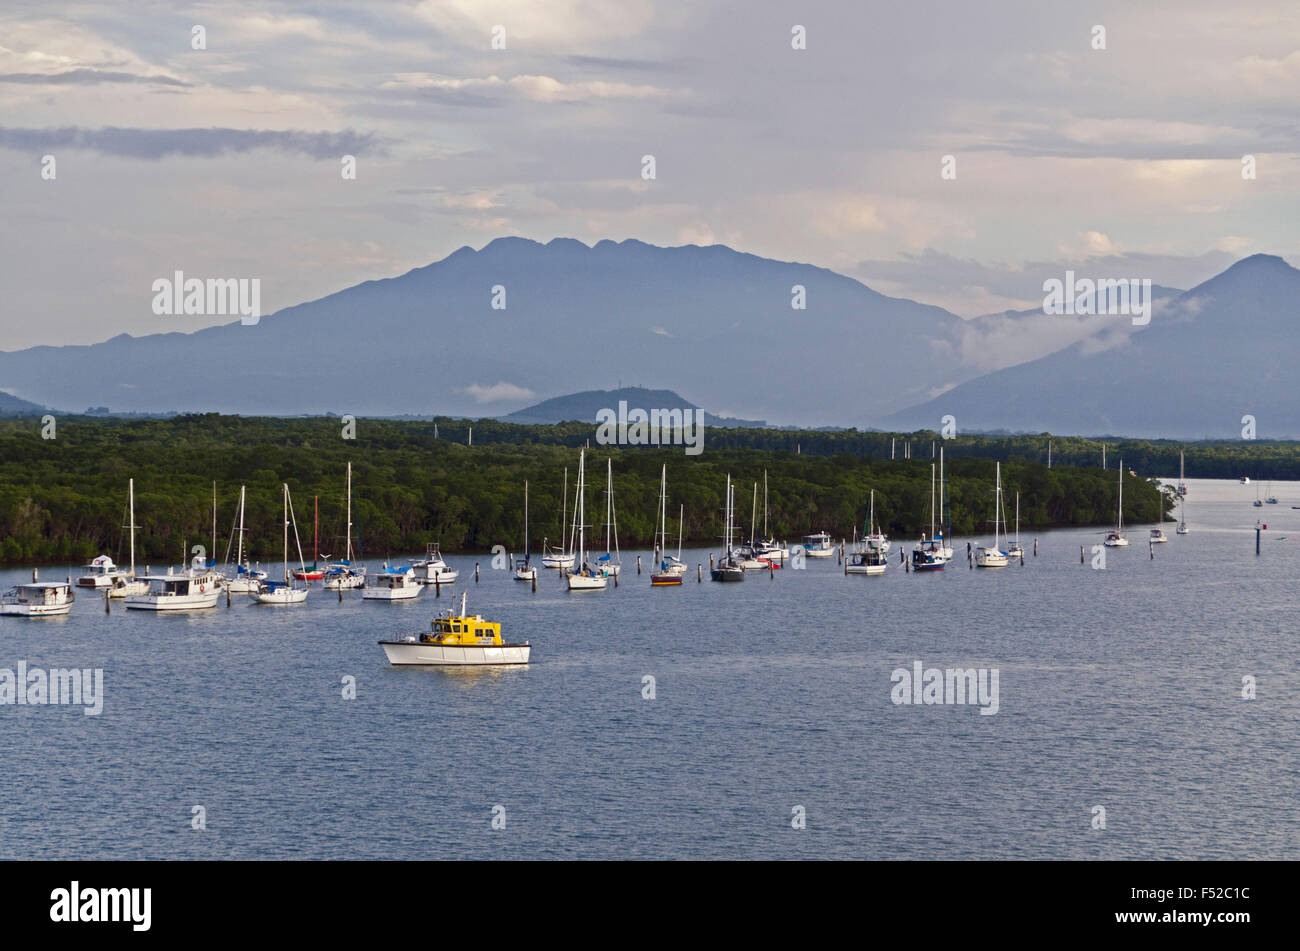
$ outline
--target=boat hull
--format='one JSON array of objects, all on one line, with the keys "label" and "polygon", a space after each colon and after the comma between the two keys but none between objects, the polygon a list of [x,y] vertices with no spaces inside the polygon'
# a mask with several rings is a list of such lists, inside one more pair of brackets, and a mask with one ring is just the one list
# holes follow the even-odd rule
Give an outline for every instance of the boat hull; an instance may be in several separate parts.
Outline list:
[{"label": "boat hull", "polygon": [[362,600],[393,601],[409,600],[417,598],[423,589],[419,587],[403,588],[368,587],[363,590]]},{"label": "boat hull", "polygon": [[835,548],[823,549],[813,549],[809,548],[804,550],[804,554],[808,557],[813,558],[827,558],[832,557],[835,553]]},{"label": "boat hull", "polygon": [[396,666],[447,666],[452,667],[517,665],[529,663],[531,648],[528,644],[519,645],[515,644],[478,646],[474,645],[448,645],[420,643],[415,641],[394,642],[380,641],[390,663]]},{"label": "boat hull", "polygon": [[71,604],[51,605],[21,604],[5,604],[0,606],[0,616],[33,617],[42,617],[64,615],[70,612]]},{"label": "boat hull", "polygon": [[603,575],[590,576],[577,574],[567,574],[566,579],[569,591],[578,591],[601,590],[606,589],[609,579]]},{"label": "boat hull", "polygon": [[848,575],[883,575],[886,571],[886,565],[882,564],[876,565],[851,565],[846,567],[845,572]]},{"label": "boat hull", "polygon": [[974,566],[982,568],[1006,568],[1009,563],[1009,556],[1005,553],[991,549],[977,548],[974,553]]},{"label": "boat hull", "polygon": [[679,574],[651,574],[651,586],[681,586],[683,577]]},{"label": "boat hull", "polygon": [[216,607],[220,589],[215,589],[208,592],[192,595],[154,596],[150,595],[128,596],[125,600],[126,609],[145,610],[160,612],[199,610]]},{"label": "boat hull", "polygon": [[743,582],[745,578],[744,570],[740,568],[713,568],[711,571],[711,580],[718,582]]},{"label": "boat hull", "polygon": [[259,592],[251,593],[250,596],[255,603],[276,606],[284,606],[305,603],[308,593],[307,589],[280,589],[270,592]]}]

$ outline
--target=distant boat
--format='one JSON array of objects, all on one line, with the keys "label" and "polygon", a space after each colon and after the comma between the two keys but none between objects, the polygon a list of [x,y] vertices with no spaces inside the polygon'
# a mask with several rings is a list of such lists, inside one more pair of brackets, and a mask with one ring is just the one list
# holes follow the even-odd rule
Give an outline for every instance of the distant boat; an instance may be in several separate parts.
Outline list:
[{"label": "distant boat", "polygon": [[1000,461],[996,465],[995,498],[995,534],[993,546],[976,546],[974,553],[974,562],[976,567],[989,568],[999,568],[1008,566],[1008,554],[1001,550],[1000,519],[1002,491],[1000,477]]},{"label": "distant boat", "polygon": [[734,488],[728,473],[726,487],[724,517],[723,547],[717,562],[711,566],[711,580],[718,582],[741,582],[745,580],[745,572],[733,549],[734,523]]},{"label": "distant boat", "polygon": [[1243,476],[1240,479],[1240,484],[1249,484],[1250,482],[1249,477]]},{"label": "distant boat", "polygon": [[416,579],[414,567],[410,565],[400,566],[385,566],[380,572],[369,578],[362,594],[362,600],[386,600],[390,601],[414,599],[419,596],[424,586]]},{"label": "distant boat", "polygon": [[605,536],[606,552],[596,560],[594,568],[609,577],[619,575],[621,570],[621,554],[618,547],[616,513],[613,496],[612,469],[612,459],[607,459],[607,476]]},{"label": "distant boat", "polygon": [[312,566],[301,565],[299,569],[293,571],[292,576],[299,580],[322,580],[326,570],[318,565],[322,557],[319,553],[319,537],[318,533],[319,519],[319,499],[317,495],[314,499],[313,537],[313,549],[314,560]]},{"label": "distant boat", "polygon": [[[567,538],[562,538],[562,544],[557,548],[548,545],[548,539],[544,537],[542,551],[542,562],[544,568],[559,569],[571,569],[574,565],[573,555],[569,551],[569,542]],[[567,466],[564,471],[564,487],[562,493],[562,516],[561,525],[562,533],[567,532],[568,525],[567,512]]]},{"label": "distant boat", "polygon": [[607,588],[609,576],[592,568],[587,559],[588,552],[585,547],[585,528],[590,527],[585,524],[585,449],[580,454],[577,487],[575,494],[575,514],[570,534],[571,544],[576,543],[576,547],[569,552],[571,563],[578,566],[576,571],[571,568],[565,569],[567,589],[571,592],[578,591],[603,590]]},{"label": "distant boat", "polygon": [[816,558],[829,558],[836,552],[830,535],[824,531],[804,536],[803,541],[804,552],[806,556]]},{"label": "distant boat", "polygon": [[[239,508],[235,532],[236,542],[235,576],[226,578],[224,583],[231,593],[248,593],[257,589],[261,582],[268,579],[269,574],[260,567],[251,568],[245,559],[242,546],[245,529],[246,487],[241,485]],[[226,557],[229,558],[229,544]]]},{"label": "distant boat", "polygon": [[[284,572],[283,581],[262,580],[256,588],[248,592],[250,597],[258,604],[285,606],[304,603],[309,593],[308,587],[293,586],[288,565],[288,541],[289,525],[293,522],[295,541],[299,552],[300,568],[303,568],[303,559],[295,521],[293,520],[289,490],[286,482],[283,486],[283,550]],[[300,577],[299,573],[293,573],[293,577]]]},{"label": "distant boat", "polygon": [[1167,537],[1163,530],[1158,528],[1150,529],[1149,536],[1149,541],[1153,544],[1167,543],[1168,541]]},{"label": "distant boat", "polygon": [[1180,474],[1177,489],[1178,494],[1184,498],[1187,494],[1187,487],[1184,476],[1184,453],[1180,451]]},{"label": "distant boat", "polygon": [[681,541],[683,505],[679,514],[679,536],[678,553],[676,557],[666,554],[666,463],[661,469],[661,488],[659,500],[659,529],[656,540],[654,555],[656,566],[652,571],[650,578],[652,586],[668,586],[681,585],[687,566],[681,559]]},{"label": "distant boat", "polygon": [[32,582],[15,586],[0,597],[0,616],[42,617],[68,614],[75,597],[72,587],[68,582],[40,582],[34,569]]},{"label": "distant boat", "polygon": [[1253,503],[1252,503],[1254,507],[1262,507],[1263,502],[1260,496],[1260,491],[1258,482],[1257,484],[1256,482],[1257,496]]},{"label": "distant boat", "polygon": [[1104,543],[1106,547],[1126,547],[1130,544],[1123,532],[1122,509],[1122,490],[1124,469],[1121,461],[1119,471],[1118,486],[1117,521],[1116,528],[1107,533]]},{"label": "distant boat", "polygon": [[127,572],[119,569],[111,557],[105,554],[96,557],[88,564],[84,566],[87,573],[76,580],[76,587],[99,589],[112,588],[117,581],[127,577]]},{"label": "distant boat", "polygon": [[891,545],[888,539],[874,519],[874,488],[870,492],[869,515],[867,530],[863,537],[864,548],[878,551],[884,555],[888,555]]},{"label": "distant boat", "polygon": [[170,571],[165,575],[150,576],[144,579],[149,584],[146,593],[125,597],[125,608],[161,612],[197,610],[215,608],[225,580],[212,571],[190,567],[177,575]]},{"label": "distant boat", "polygon": [[1020,542],[1019,529],[1019,509],[1020,493],[1016,492],[1016,499],[1015,532],[1015,541],[1007,550],[1008,558],[1017,559],[1022,559],[1024,555],[1024,549]]},{"label": "distant boat", "polygon": [[936,467],[932,463],[931,497],[930,501],[931,515],[930,536],[928,542],[924,533],[912,551],[912,570],[918,572],[943,570],[948,560],[945,556],[944,547],[940,539],[935,538],[936,510],[935,480],[936,474]]},{"label": "distant boat", "polygon": [[524,503],[524,521],[525,535],[524,558],[515,560],[514,577],[516,581],[535,581],[537,577],[537,568],[531,564],[529,537],[528,498],[528,482],[525,480]]},{"label": "distant boat", "polygon": [[754,546],[754,554],[761,560],[781,566],[789,556],[788,547],[783,543],[776,542],[769,532],[768,521],[769,514],[768,491],[768,474],[764,469],[764,528],[763,535]]},{"label": "distant boat", "polygon": [[425,558],[411,562],[417,581],[425,585],[446,585],[453,584],[457,581],[459,572],[451,568],[440,553],[439,543],[431,543],[427,545]]},{"label": "distant boat", "polygon": [[874,519],[874,489],[871,490],[869,516],[861,547],[849,554],[845,564],[845,574],[881,575],[885,573],[887,566],[887,555],[889,544],[884,535],[876,530]]},{"label": "distant boat", "polygon": [[144,594],[148,589],[148,583],[142,579],[136,579],[135,548],[135,537],[136,527],[134,523],[134,481],[131,477],[128,486],[128,523],[125,527],[129,534],[130,564],[129,573],[116,577],[109,591],[109,598],[124,598],[131,595]]},{"label": "distant boat", "polygon": [[323,587],[328,590],[354,589],[364,587],[367,568],[364,564],[358,565],[353,562],[352,541],[352,473],[350,460],[346,472],[346,483],[345,558],[340,561],[333,561],[328,563],[324,574]]},{"label": "distant boat", "polygon": [[1265,494],[1265,504],[1278,504],[1277,498],[1272,494],[1271,487],[1271,482],[1269,482]]}]

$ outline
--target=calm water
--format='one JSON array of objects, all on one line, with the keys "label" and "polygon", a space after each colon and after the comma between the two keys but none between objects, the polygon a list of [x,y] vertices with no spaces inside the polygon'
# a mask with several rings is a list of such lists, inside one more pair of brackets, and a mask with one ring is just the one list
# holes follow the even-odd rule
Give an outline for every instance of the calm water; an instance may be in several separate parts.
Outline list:
[{"label": "calm water", "polygon": [[[1079,546],[1101,541],[1093,530],[1039,533],[1039,556],[1000,572],[967,570],[960,538],[957,561],[942,574],[905,574],[894,560],[885,578],[845,577],[834,559],[728,586],[708,582],[706,551],[690,552],[689,563],[705,562],[705,582],[654,590],[626,552],[620,588],[570,596],[556,572],[543,572],[536,595],[481,557],[482,583],[472,583],[473,558],[449,558],[469,581],[470,608],[504,623],[508,640],[532,640],[534,661],[527,668],[456,671],[390,668],[376,640],[423,627],[453,596],[389,605],[314,591],[304,607],[235,606],[173,617],[130,611],[84,596],[66,619],[0,619],[0,667],[103,667],[107,701],[98,718],[71,707],[0,706],[0,858],[679,858],[1292,858],[1300,841],[1296,751],[1300,738],[1294,589],[1300,561],[1300,484],[1274,484],[1281,504],[1254,510],[1255,485],[1192,481],[1187,512],[1193,535],[1174,536],[1149,559],[1143,526],[1131,527],[1132,548],[1109,551],[1106,571],[1079,564]],[[917,660],[934,667],[986,667],[1000,670],[1000,712],[982,717],[975,706],[902,706],[891,703],[891,671]],[[1254,520],[1267,520],[1262,558],[1254,557]],[[1241,700],[1242,676],[1257,677],[1258,699]],[[190,829],[192,806],[206,807],[207,831]],[[1106,829],[1091,829],[1093,805],[1106,807]],[[791,829],[792,807],[805,807],[807,829]],[[342,699],[344,674],[356,677],[357,699]],[[642,676],[656,677],[656,699],[642,699]],[[505,807],[506,829],[490,828],[496,804]],[[41,577],[63,578],[64,566],[44,569]],[[30,576],[9,570],[4,587]]]}]

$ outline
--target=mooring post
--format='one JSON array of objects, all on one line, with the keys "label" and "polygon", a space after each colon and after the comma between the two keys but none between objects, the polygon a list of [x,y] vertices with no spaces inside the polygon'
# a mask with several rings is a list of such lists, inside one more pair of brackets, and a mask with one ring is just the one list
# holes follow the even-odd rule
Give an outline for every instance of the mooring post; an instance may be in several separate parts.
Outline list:
[{"label": "mooring post", "polygon": [[697,563],[697,583],[702,583],[702,563]]},{"label": "mooring post", "polygon": [[637,555],[636,563],[637,565],[637,572],[638,576],[642,574],[642,569],[641,556]]},{"label": "mooring post", "polygon": [[476,561],[475,566],[475,580],[476,584],[479,583],[479,562]]}]

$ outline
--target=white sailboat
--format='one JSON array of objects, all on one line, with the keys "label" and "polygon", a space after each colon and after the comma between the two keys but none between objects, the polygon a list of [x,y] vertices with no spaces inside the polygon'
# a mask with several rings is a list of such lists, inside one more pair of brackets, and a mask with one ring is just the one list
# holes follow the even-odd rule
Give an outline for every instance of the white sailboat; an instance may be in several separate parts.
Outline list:
[{"label": "white sailboat", "polygon": [[[573,557],[569,552],[569,538],[561,538],[559,549],[547,543],[550,539],[542,538],[542,567],[564,569],[573,567]],[[567,533],[569,526],[569,466],[564,466],[564,491],[560,493],[560,529],[561,533]]]},{"label": "white sailboat", "polygon": [[953,557],[953,550],[950,536],[950,515],[945,530],[945,515],[948,511],[944,465],[944,449],[940,446],[939,453],[939,467],[938,528],[936,536],[939,554],[945,562],[950,562]]},{"label": "white sailboat", "polygon": [[1000,514],[1002,510],[1002,490],[1000,478],[1000,461],[996,465],[995,500],[995,538],[992,546],[977,545],[974,551],[974,562],[976,567],[987,568],[999,568],[1006,567],[1009,561],[1008,554],[1001,549],[1000,520]]},{"label": "white sailboat", "polygon": [[1130,544],[1123,532],[1122,509],[1122,494],[1124,467],[1121,458],[1118,473],[1118,488],[1117,521],[1116,528],[1108,532],[1103,544],[1108,547],[1126,547]]},{"label": "white sailboat", "polygon": [[571,563],[578,565],[577,570],[564,568],[568,591],[604,590],[607,586],[609,576],[600,571],[593,569],[588,563],[585,545],[585,528],[590,527],[585,524],[585,449],[580,454],[575,506],[574,523],[571,530],[571,540],[576,545],[570,553]]},{"label": "white sailboat", "polygon": [[757,558],[782,566],[789,556],[788,546],[783,543],[779,543],[771,536],[768,525],[769,513],[768,486],[768,473],[764,469],[764,529],[763,534],[754,547],[754,553]]},{"label": "white sailboat", "polygon": [[612,459],[607,459],[607,476],[605,538],[606,549],[604,554],[595,561],[595,569],[609,577],[619,575],[621,568],[621,554],[618,547],[616,513],[613,497],[612,470]]},{"label": "white sailboat", "polygon": [[329,562],[326,567],[323,580],[323,588],[330,590],[353,589],[364,587],[367,568],[364,564],[356,564],[353,560],[352,537],[352,473],[350,460],[346,472],[346,522],[345,526],[346,542],[345,558],[341,561]]},{"label": "white sailboat", "polygon": [[687,568],[686,564],[680,559],[681,547],[681,515],[685,513],[682,505],[679,515],[679,536],[678,553],[676,557],[669,555],[666,550],[666,463],[661,469],[661,488],[659,500],[659,525],[656,537],[654,557],[655,567],[651,572],[651,586],[680,585]]},{"label": "white sailboat", "polygon": [[890,549],[891,545],[888,539],[874,519],[874,488],[870,493],[870,501],[868,530],[864,537],[864,543],[865,547],[877,550],[887,555]]},{"label": "white sailboat", "polygon": [[1009,558],[1014,559],[1023,558],[1024,554],[1024,549],[1020,542],[1019,527],[1019,508],[1020,494],[1017,490],[1016,496],[1015,515],[1015,542],[1008,547],[1007,552]]},{"label": "white sailboat", "polygon": [[144,594],[148,589],[148,583],[143,579],[136,579],[135,546],[135,534],[137,527],[134,523],[134,481],[132,477],[129,481],[128,494],[128,523],[126,527],[129,533],[130,565],[129,574],[117,577],[109,591],[109,598],[124,598],[131,595]]},{"label": "white sailboat", "polygon": [[[268,579],[268,573],[259,566],[255,568],[251,567],[244,558],[243,545],[245,526],[246,487],[241,485],[239,508],[237,519],[235,573],[234,578],[227,576],[225,583],[232,593],[249,593],[257,589],[262,581]],[[229,558],[229,545],[226,557]]]},{"label": "white sailboat", "polygon": [[262,580],[256,588],[248,592],[250,596],[256,603],[282,606],[304,603],[310,590],[305,586],[294,586],[288,560],[288,536],[290,523],[293,522],[295,542],[297,546],[301,570],[305,573],[305,565],[296,528],[296,521],[292,517],[292,509],[288,487],[286,482],[283,486],[283,550],[284,572],[283,581]]},{"label": "white sailboat", "polygon": [[734,488],[729,473],[727,477],[724,516],[723,548],[718,560],[711,568],[711,580],[718,582],[740,582],[745,580],[744,569],[735,554],[733,546],[734,536]]},{"label": "white sailboat", "polygon": [[931,516],[930,533],[928,539],[924,533],[914,547],[912,554],[912,571],[929,571],[942,570],[947,562],[940,540],[935,537],[936,511],[936,467],[932,462],[931,496],[930,500]]},{"label": "white sailboat", "polygon": [[885,573],[887,565],[887,555],[889,544],[884,535],[878,531],[874,521],[874,488],[870,495],[870,506],[868,523],[863,538],[861,547],[850,553],[845,563],[845,574],[881,575]]},{"label": "white sailboat", "polygon": [[537,577],[537,569],[531,562],[529,538],[528,491],[528,482],[525,480],[524,505],[524,521],[525,535],[524,558],[515,560],[513,576],[518,581],[535,581]]}]

